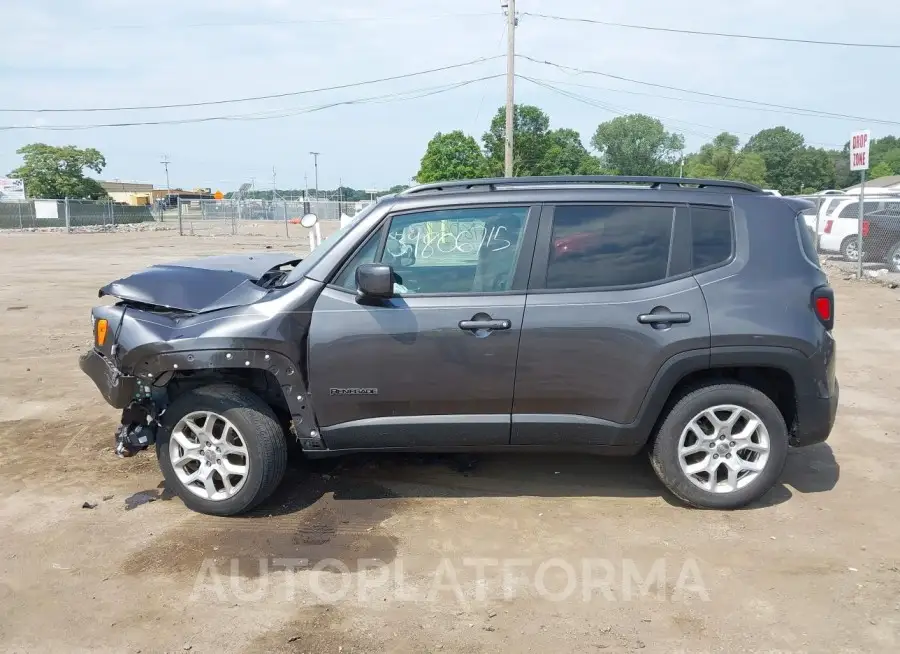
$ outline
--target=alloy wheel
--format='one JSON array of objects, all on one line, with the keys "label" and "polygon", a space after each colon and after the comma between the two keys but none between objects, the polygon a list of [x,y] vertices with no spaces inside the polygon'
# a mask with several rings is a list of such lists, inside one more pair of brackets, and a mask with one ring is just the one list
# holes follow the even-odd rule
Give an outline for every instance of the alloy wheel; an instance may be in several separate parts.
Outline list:
[{"label": "alloy wheel", "polygon": [[185,415],[174,427],[169,442],[169,454],[173,469],[179,481],[191,492],[204,499],[218,501],[227,499],[235,495],[243,486],[249,470],[249,455],[245,439],[233,423],[217,413],[206,411],[197,411]]},{"label": "alloy wheel", "polygon": [[698,413],[683,430],[678,444],[678,459],[682,471],[693,484],[704,490],[715,493],[730,493],[745,487],[761,474],[769,458],[770,448],[769,434],[763,422],[755,413],[744,407],[736,405],[718,405]]}]

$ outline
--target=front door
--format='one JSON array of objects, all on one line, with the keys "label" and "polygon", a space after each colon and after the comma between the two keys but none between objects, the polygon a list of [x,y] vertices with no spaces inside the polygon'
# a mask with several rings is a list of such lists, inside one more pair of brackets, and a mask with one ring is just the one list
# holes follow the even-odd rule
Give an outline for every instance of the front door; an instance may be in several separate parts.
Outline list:
[{"label": "front door", "polygon": [[[508,445],[517,354],[525,306],[525,290],[533,253],[538,208],[505,206],[449,209],[391,214],[317,299],[310,328],[310,388],[323,438],[330,449]],[[395,272],[395,298],[366,303],[357,299],[354,273],[357,265],[374,261],[392,264]]]}]

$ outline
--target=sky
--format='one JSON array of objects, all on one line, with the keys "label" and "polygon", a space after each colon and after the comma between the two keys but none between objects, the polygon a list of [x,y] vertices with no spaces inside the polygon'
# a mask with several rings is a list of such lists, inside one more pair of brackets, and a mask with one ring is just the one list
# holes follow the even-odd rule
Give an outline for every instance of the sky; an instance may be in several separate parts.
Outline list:
[{"label": "sky", "polygon": [[[485,58],[481,63],[377,84],[249,102],[166,109],[105,112],[32,113],[0,111],[0,176],[22,163],[16,149],[33,142],[98,148],[108,161],[100,179],[148,182],[165,188],[164,155],[168,155],[171,187],[230,190],[247,181],[262,190],[272,189],[274,168],[278,189],[315,186],[313,151],[319,152],[318,187],[385,188],[412,180],[428,140],[436,133],[461,129],[479,140],[505,99],[505,20],[498,0],[345,0],[329,3],[293,0],[4,0],[0,1],[0,109],[47,109],[184,104],[296,92],[403,75]],[[673,28],[865,43],[899,43],[900,2],[874,0],[861,5],[835,0],[680,0],[518,0],[517,53],[563,65],[715,94],[899,122],[900,88],[896,83],[900,50],[851,48],[684,35],[541,19],[528,12]],[[840,148],[853,130],[871,128],[873,137],[900,132],[900,128],[854,120],[802,116],[672,99],[712,100],[517,59],[516,72],[579,94],[582,102],[522,79],[516,81],[516,102],[537,105],[549,114],[552,126],[578,129],[586,146],[598,124],[623,113],[639,112],[659,117],[669,130],[684,134],[689,152],[726,129],[744,140],[761,129],[781,124],[803,133],[809,144]],[[230,120],[59,131],[33,128],[210,118],[231,115]],[[466,85],[441,93],[434,92],[470,80]]]}]

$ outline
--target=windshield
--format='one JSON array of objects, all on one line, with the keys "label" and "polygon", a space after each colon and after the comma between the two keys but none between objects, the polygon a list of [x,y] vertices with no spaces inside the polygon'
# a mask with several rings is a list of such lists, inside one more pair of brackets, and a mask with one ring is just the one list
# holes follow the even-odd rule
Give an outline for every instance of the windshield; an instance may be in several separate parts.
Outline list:
[{"label": "windshield", "polygon": [[356,225],[376,207],[377,201],[367,206],[354,216],[352,220],[326,238],[306,257],[295,267],[284,281],[283,286],[287,286],[293,284],[301,278],[337,243]]}]

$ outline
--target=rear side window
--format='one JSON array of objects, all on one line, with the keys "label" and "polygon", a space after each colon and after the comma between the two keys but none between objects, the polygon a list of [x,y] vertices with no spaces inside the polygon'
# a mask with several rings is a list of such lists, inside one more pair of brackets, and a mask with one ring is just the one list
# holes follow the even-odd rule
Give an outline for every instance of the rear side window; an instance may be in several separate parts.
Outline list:
[{"label": "rear side window", "polygon": [[628,205],[562,205],[555,207],[546,285],[550,289],[566,289],[631,286],[663,281],[669,274],[669,262],[675,211],[673,207]]},{"label": "rear side window", "polygon": [[[838,216],[840,218],[858,218],[859,212],[859,201],[846,205],[840,212]],[[878,209],[879,203],[877,202],[864,202],[863,205],[864,213],[869,213]]]},{"label": "rear side window", "polygon": [[733,238],[731,212],[727,209],[700,207],[691,207],[691,221],[693,252],[693,267],[694,271],[705,269],[723,264],[731,258],[733,251]]},{"label": "rear side window", "polygon": [[817,267],[821,267],[816,248],[815,239],[812,231],[806,223],[801,212],[796,216],[795,221],[801,248],[808,261]]}]

